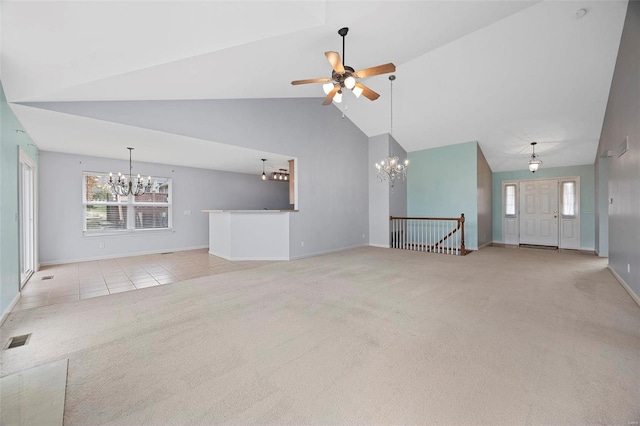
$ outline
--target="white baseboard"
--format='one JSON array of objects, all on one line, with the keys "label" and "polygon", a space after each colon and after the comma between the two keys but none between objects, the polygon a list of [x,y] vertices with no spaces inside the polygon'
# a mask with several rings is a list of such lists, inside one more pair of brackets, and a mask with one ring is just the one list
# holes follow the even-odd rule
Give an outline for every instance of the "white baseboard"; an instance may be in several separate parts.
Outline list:
[{"label": "white baseboard", "polygon": [[290,256],[290,260],[296,260],[313,257],[321,255],[329,254],[357,248],[369,246],[369,244],[362,244],[353,246],[334,249],[318,252],[312,253],[296,256]]},{"label": "white baseboard", "polygon": [[385,248],[390,248],[389,245],[375,244],[370,244],[368,245],[372,247]]},{"label": "white baseboard", "polygon": [[479,250],[486,247],[491,245],[492,244],[494,243],[491,241],[486,243],[485,243],[480,246],[479,246],[478,250]]},{"label": "white baseboard", "polygon": [[616,279],[624,288],[629,294],[636,303],[640,306],[640,296],[637,295],[628,285],[616,271],[612,269],[610,265],[606,265],[608,269]]},{"label": "white baseboard", "polygon": [[41,262],[40,265],[45,266],[57,265],[80,262],[102,260],[113,259],[144,255],[172,252],[185,251],[201,249],[206,249],[210,246],[206,245],[189,247],[177,248],[170,248],[148,251],[125,253],[114,255],[99,256],[93,257],[81,258],[64,260],[48,262]]},{"label": "white baseboard", "polygon": [[20,292],[18,292],[12,301],[2,314],[0,318],[0,326],[3,326],[2,325],[17,303],[21,296]]},{"label": "white baseboard", "polygon": [[226,260],[233,261],[288,261],[290,258],[282,257],[232,257],[216,253],[209,251],[208,253],[211,255],[222,258]]}]

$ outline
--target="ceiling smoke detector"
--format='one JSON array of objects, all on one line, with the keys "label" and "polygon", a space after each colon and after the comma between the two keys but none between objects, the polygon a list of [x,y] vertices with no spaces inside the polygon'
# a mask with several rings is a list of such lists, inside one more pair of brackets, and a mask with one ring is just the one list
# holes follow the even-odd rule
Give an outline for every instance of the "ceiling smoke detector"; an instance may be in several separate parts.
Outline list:
[{"label": "ceiling smoke detector", "polygon": [[586,15],[587,11],[586,9],[582,8],[580,9],[578,9],[575,13],[576,18],[579,19]]}]

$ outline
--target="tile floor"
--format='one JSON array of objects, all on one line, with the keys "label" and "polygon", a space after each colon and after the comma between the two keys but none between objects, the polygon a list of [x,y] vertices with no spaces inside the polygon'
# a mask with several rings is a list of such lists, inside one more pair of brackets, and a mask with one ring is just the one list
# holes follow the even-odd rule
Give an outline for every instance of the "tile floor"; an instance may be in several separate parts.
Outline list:
[{"label": "tile floor", "polygon": [[[54,304],[70,302],[148,287],[167,284],[189,279],[229,272],[254,268],[272,262],[260,261],[229,261],[209,254],[207,249],[200,249],[162,254],[146,255],[104,260],[82,262],[42,267],[38,272],[34,273],[22,290],[22,295],[12,311],[16,311]],[[42,279],[51,275],[52,279]]]}]

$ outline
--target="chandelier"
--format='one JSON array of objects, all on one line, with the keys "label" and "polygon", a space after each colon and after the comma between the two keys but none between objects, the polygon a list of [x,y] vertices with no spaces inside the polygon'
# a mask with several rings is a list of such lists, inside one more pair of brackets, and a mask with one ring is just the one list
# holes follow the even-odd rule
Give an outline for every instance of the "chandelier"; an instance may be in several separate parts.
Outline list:
[{"label": "chandelier", "polygon": [[118,176],[116,181],[114,181],[112,173],[109,173],[109,180],[108,184],[112,193],[117,196],[126,196],[131,195],[138,196],[151,191],[152,185],[152,181],[149,175],[146,186],[143,180],[138,173],[135,184],[134,183],[132,175],[132,150],[135,148],[127,147],[129,151],[129,164],[130,166],[129,179],[118,171]]},{"label": "chandelier", "polygon": [[531,142],[532,148],[532,152],[529,163],[528,164],[529,170],[533,173],[535,173],[538,169],[541,164],[542,166],[542,162],[543,161],[539,160],[539,156],[535,154],[535,146],[538,142]]},{"label": "chandelier", "polygon": [[[388,180],[391,187],[394,187],[395,180],[401,178],[405,181],[409,162],[407,158],[403,163],[397,156],[392,156],[391,151],[391,140],[389,141],[390,151],[390,155],[385,159],[375,164],[378,179],[382,182]],[[393,132],[393,82],[396,78],[395,75],[390,75],[389,78],[391,87],[390,100],[391,107],[390,122],[390,137]]]}]

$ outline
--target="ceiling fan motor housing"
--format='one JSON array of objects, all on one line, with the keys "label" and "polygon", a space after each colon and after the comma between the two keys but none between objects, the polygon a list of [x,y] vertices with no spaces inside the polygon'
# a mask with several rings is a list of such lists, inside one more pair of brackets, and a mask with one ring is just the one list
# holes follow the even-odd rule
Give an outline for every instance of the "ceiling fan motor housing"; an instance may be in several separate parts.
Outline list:
[{"label": "ceiling fan motor housing", "polygon": [[349,77],[354,76],[355,72],[355,71],[352,67],[348,66],[344,66],[345,72],[341,74],[342,73],[337,73],[336,71],[332,71],[332,78],[335,82],[340,84],[342,88],[343,86],[344,88],[344,80],[345,80]]}]

